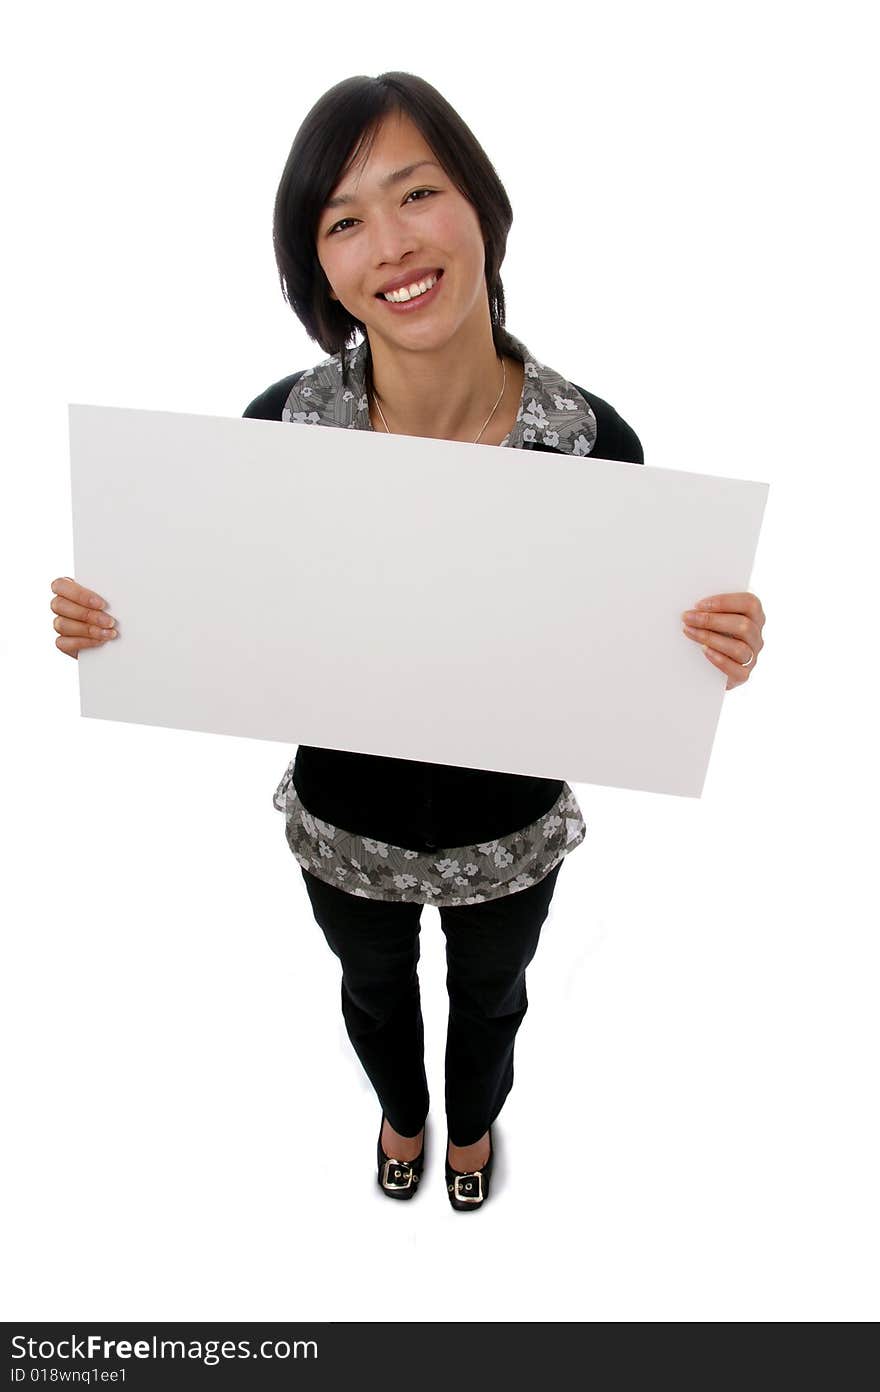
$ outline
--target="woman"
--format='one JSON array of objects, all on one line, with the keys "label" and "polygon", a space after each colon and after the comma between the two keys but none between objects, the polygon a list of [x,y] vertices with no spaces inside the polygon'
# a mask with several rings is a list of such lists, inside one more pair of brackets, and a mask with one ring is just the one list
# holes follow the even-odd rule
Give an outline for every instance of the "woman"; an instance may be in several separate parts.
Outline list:
[{"label": "woman", "polygon": [[[245,408],[248,416],[644,463],[636,434],[607,403],[539,362],[506,329],[500,270],[513,212],[489,159],[463,121],[435,89],[411,73],[391,72],[377,78],[353,77],[334,86],[314,105],[293,142],[276,197],[273,241],[283,292],[309,334],[331,357],[272,385]],[[421,905],[437,905],[446,941],[450,1006],[446,1054],[446,1193],[455,1211],[475,1211],[487,1202],[493,1159],[491,1128],[513,1083],[514,1040],[527,1008],[525,970],[534,954],[564,857],[584,840],[585,827],[579,806],[565,782],[301,746],[274,794],[318,924],[341,963],[342,1010],[350,1039],[383,1107],[377,1150],[379,1186],[391,1198],[412,1198],[423,1174],[428,1097],[417,969]],[[746,681],[762,646],[763,612],[756,596],[737,594],[699,600],[684,630],[728,676],[728,687]],[[116,635],[104,600],[65,577],[52,583],[57,647],[70,655]],[[552,267],[553,284],[566,269]]]}]

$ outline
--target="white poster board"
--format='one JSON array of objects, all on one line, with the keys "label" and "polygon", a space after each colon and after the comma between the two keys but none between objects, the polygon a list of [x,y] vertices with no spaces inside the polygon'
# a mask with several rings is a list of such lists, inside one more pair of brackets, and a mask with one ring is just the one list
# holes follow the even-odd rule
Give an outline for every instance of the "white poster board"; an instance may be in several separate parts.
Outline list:
[{"label": "white poster board", "polygon": [[78,656],[82,715],[696,797],[703,786],[727,679],[681,631],[681,613],[705,594],[747,591],[768,491],[765,483],[582,457],[302,424],[76,404],[69,406],[75,577],[107,599],[120,636]]}]

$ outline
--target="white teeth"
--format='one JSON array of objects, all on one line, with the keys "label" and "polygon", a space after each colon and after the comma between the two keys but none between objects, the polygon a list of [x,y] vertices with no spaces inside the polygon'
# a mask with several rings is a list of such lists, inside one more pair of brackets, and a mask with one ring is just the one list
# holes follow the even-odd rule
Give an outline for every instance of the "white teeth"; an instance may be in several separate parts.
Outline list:
[{"label": "white teeth", "polygon": [[404,302],[416,297],[431,288],[436,282],[438,278],[436,275],[419,282],[415,282],[409,286],[396,291],[382,293],[384,299],[394,302]]}]

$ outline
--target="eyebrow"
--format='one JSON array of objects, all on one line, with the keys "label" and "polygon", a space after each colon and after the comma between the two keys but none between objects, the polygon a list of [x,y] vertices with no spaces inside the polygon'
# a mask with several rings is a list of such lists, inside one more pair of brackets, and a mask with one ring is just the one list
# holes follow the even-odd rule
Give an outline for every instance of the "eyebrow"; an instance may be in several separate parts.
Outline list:
[{"label": "eyebrow", "polygon": [[[429,160],[422,160],[392,172],[384,176],[379,182],[380,189],[384,190],[410,177],[413,172],[421,167],[429,165],[435,168],[441,168],[436,162]],[[326,210],[349,205],[356,201],[356,196],[342,194],[328,199],[324,206]]]}]

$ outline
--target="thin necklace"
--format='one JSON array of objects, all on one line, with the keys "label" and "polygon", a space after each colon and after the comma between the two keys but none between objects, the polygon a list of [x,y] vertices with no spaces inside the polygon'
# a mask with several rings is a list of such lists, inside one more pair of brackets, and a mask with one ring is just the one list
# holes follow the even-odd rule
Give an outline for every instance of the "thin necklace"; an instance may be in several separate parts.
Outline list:
[{"label": "thin necklace", "polygon": [[[503,358],[501,358],[503,378],[501,391],[491,412],[475,440],[473,443],[477,443],[494,415],[503,396],[506,384],[506,365]],[[377,397],[374,390],[372,393],[374,401],[387,433],[391,433],[386,421]]]}]

